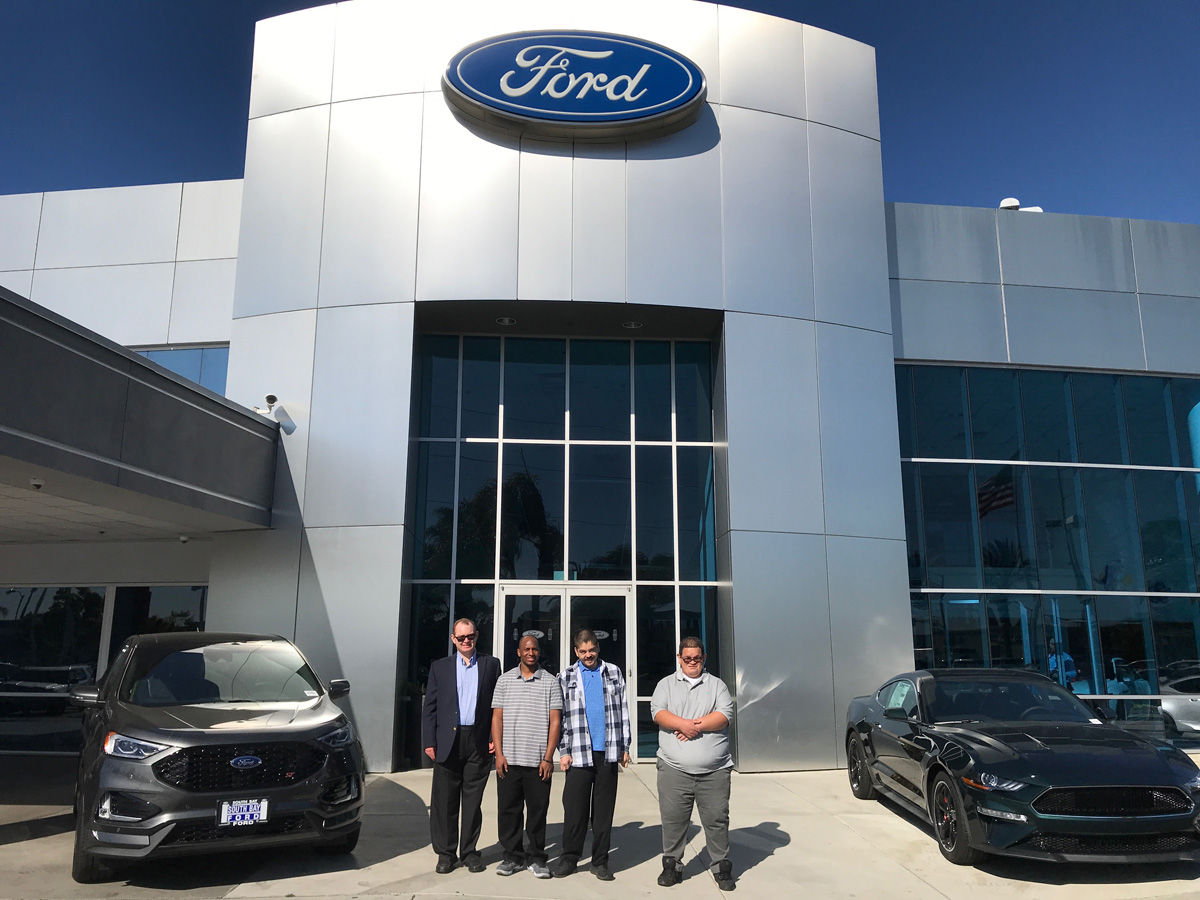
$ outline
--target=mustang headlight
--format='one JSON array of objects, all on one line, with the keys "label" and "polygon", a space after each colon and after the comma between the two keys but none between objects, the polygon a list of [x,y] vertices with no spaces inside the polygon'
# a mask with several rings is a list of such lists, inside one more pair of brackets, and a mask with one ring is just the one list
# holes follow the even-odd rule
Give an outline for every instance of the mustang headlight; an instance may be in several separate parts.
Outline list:
[{"label": "mustang headlight", "polygon": [[1186,782],[1183,786],[1186,790],[1193,791],[1200,791],[1200,772],[1196,772],[1190,780]]},{"label": "mustang headlight", "polygon": [[131,738],[112,731],[107,736],[104,743],[104,752],[108,755],[128,759],[142,760],[171,748],[169,746]]},{"label": "mustang headlight", "polygon": [[342,726],[333,731],[327,733],[318,737],[317,740],[329,747],[334,748],[339,748],[344,747],[352,743],[355,739],[355,732],[352,724],[348,722]]},{"label": "mustang headlight", "polygon": [[1000,778],[994,774],[980,772],[973,778],[963,777],[963,782],[972,787],[987,791],[1016,791],[1026,787],[1026,783]]}]

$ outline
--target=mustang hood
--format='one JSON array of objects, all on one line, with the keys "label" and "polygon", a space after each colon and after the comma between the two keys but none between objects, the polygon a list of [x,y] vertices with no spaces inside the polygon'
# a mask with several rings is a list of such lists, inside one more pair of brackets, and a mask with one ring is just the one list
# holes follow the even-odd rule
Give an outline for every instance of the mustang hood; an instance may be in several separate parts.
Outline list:
[{"label": "mustang hood", "polygon": [[323,699],[316,703],[256,703],[206,704],[154,707],[147,707],[121,704],[121,714],[113,721],[118,730],[154,732],[161,739],[177,732],[180,736],[200,733],[219,739],[222,735],[237,736],[250,732],[293,733],[299,735],[336,719],[341,714],[335,705]]},{"label": "mustang hood", "polygon": [[1153,785],[1179,785],[1195,773],[1195,766],[1177,750],[1137,736],[1113,726],[1069,723],[980,723],[965,727],[947,728],[947,734],[969,751],[980,766],[993,773],[1020,780],[1045,781],[1052,784],[1097,785],[1130,784]]}]

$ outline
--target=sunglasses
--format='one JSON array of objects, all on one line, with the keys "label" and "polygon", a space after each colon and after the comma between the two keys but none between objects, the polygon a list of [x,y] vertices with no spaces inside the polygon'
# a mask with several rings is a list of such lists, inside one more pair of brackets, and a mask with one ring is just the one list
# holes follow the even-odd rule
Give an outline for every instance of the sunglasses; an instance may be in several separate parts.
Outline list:
[{"label": "sunglasses", "polygon": [[453,640],[460,643],[469,642],[474,642],[477,638],[477,633],[471,633],[469,634],[457,635],[453,636]]},{"label": "sunglasses", "polygon": [[702,662],[705,658],[703,655],[691,657],[680,655],[679,659],[684,664],[694,664]]}]

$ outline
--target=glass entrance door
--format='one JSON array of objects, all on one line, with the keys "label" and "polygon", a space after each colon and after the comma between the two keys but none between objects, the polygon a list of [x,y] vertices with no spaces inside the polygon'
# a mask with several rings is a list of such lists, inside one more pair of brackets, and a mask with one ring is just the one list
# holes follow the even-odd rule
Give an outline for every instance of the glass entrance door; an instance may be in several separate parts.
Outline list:
[{"label": "glass entrance door", "polygon": [[[636,631],[633,627],[633,595],[630,587],[565,587],[547,590],[545,584],[535,585],[502,585],[500,591],[503,601],[501,615],[497,617],[494,645],[506,671],[518,665],[516,650],[520,639],[528,634],[537,637],[541,645],[541,661],[543,668],[557,675],[563,668],[576,662],[573,646],[573,635],[583,627],[595,632],[600,658],[619,667],[625,675],[630,705],[635,692],[636,674],[630,662],[637,659]],[[630,752],[636,759],[636,746]],[[634,709],[630,706],[631,722]]]}]

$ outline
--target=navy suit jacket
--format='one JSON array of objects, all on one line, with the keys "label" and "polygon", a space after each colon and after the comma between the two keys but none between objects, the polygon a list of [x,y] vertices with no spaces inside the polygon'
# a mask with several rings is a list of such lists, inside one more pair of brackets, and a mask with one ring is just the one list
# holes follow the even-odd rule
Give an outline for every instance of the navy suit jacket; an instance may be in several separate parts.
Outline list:
[{"label": "navy suit jacket", "polygon": [[[423,708],[423,748],[434,747],[437,762],[446,762],[452,748],[459,721],[456,665],[460,665],[459,655],[456,650],[448,656],[436,660],[431,664]],[[475,724],[473,733],[480,755],[487,756],[490,739],[493,694],[496,682],[500,674],[500,661],[495,657],[477,651],[478,683]]]}]

